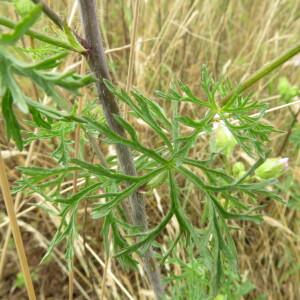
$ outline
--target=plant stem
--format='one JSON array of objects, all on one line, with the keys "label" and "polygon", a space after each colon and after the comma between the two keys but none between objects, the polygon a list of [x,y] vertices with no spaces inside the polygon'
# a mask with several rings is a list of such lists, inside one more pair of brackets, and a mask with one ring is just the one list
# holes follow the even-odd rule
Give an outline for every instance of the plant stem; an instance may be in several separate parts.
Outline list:
[{"label": "plant stem", "polygon": [[[62,30],[64,30],[65,26],[68,26],[66,21],[60,18],[59,15],[57,15],[55,11],[50,8],[44,1],[40,0],[31,0],[32,2],[36,4],[40,4],[44,13],[45,14],[46,14],[49,19]],[[85,42],[75,31],[71,30],[72,32],[76,37],[79,42],[84,46]]]},{"label": "plant stem", "polygon": [[62,19],[60,19],[60,17],[45,3],[41,0],[31,0],[32,2],[36,4],[40,4],[42,7],[43,12],[48,16],[48,18],[52,20],[59,28],[63,29],[64,25],[64,23]]},{"label": "plant stem", "polygon": [[[91,69],[97,78],[96,85],[100,102],[101,102],[106,119],[110,128],[120,135],[124,136],[124,129],[114,120],[114,114],[119,115],[119,109],[116,101],[112,93],[108,90],[103,81],[103,79],[111,80],[111,78],[106,61],[101,35],[96,13],[97,9],[95,0],[80,0],[82,20],[89,51],[87,57],[88,63]],[[151,249],[142,256],[143,264],[154,291],[157,299],[161,299],[163,296],[163,289],[158,268],[153,257]],[[131,197],[130,202],[130,206],[129,217],[134,224],[139,226],[144,232],[148,227],[143,196],[139,192],[135,192]],[[116,149],[120,166],[125,174],[136,176],[136,171],[131,152],[126,146],[117,143]]]},{"label": "plant stem", "polygon": [[[7,254],[8,246],[9,241],[11,236],[11,231],[12,231],[10,226],[8,226],[7,229],[4,242],[1,253],[0,264],[0,282],[2,279],[3,271],[5,264],[5,259]],[[33,154],[36,142],[32,141],[29,147],[28,153],[24,166],[28,167],[31,161]],[[17,214],[21,206],[19,206],[22,198],[22,192],[19,192],[16,194],[14,206]],[[37,129],[35,129],[34,133],[37,133]]]},{"label": "plant stem", "polygon": [[[72,259],[72,269],[70,269],[68,274],[69,278],[69,287],[68,291],[69,295],[69,300],[73,300],[74,288],[74,265],[73,267],[74,261],[74,256]],[[75,130],[75,135],[74,154],[74,158],[77,159],[79,158],[80,150],[80,126],[81,125],[77,124]],[[77,191],[77,185],[78,173],[74,171],[73,180],[73,193],[74,195]],[[83,104],[83,99],[81,96],[79,99],[78,108],[78,112],[77,110],[78,115],[81,115]],[[82,63],[81,65],[81,70],[82,68]]]},{"label": "plant stem", "polygon": [[[70,50],[76,52],[78,52],[78,50],[73,48],[69,43],[59,40],[55,39],[43,34],[37,32],[32,30],[28,30],[26,33],[26,35],[46,43],[63,48],[64,49]],[[14,22],[6,18],[2,17],[0,17],[0,25],[13,29],[15,28],[17,24]]]},{"label": "plant stem", "polygon": [[279,149],[277,153],[277,156],[281,156],[285,148],[288,144],[288,141],[294,127],[297,122],[297,119],[300,114],[300,107],[297,112],[295,114],[294,113],[292,118],[293,118],[288,130],[282,143],[280,148]]},{"label": "plant stem", "polygon": [[227,96],[220,101],[222,105],[225,105],[232,102],[236,96],[240,94],[264,77],[283,64],[291,58],[299,53],[300,53],[300,44],[297,44],[297,45],[269,63],[265,66],[260,69],[251,76],[246,80],[240,84]]},{"label": "plant stem", "polygon": [[27,290],[28,296],[30,300],[36,300],[35,292],[34,289],[27,260],[23,243],[19,226],[18,225],[13,202],[9,187],[8,179],[6,175],[5,167],[3,159],[0,150],[0,184],[8,216],[15,243],[16,248],[20,264],[21,270],[23,274],[26,288]]}]

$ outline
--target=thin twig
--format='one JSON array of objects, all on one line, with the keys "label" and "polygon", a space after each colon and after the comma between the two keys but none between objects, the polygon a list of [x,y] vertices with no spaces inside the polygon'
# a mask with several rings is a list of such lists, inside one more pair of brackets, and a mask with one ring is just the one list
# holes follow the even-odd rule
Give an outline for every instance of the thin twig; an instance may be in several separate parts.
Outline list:
[{"label": "thin twig", "polygon": [[[80,145],[80,126],[81,125],[77,124],[75,130],[75,137],[74,154],[74,158],[78,158],[79,157]],[[72,268],[73,269],[69,270],[69,300],[73,300],[74,286],[74,278],[73,261],[72,264]],[[73,193],[74,195],[77,191],[77,179],[78,175],[77,172],[74,172],[73,181]],[[80,97],[78,105],[78,115],[80,115],[82,110],[83,102],[83,101],[82,97]]]},{"label": "thin twig", "polygon": [[[134,68],[134,64],[136,39],[138,24],[139,8],[140,4],[140,0],[135,0],[134,15],[133,25],[131,39],[131,43],[129,59],[128,73],[127,77],[126,90],[128,93],[130,90],[133,82]],[[129,106],[125,105],[124,110],[124,118],[128,120],[128,107]]]},{"label": "thin twig", "polygon": [[31,0],[36,4],[40,4],[42,7],[43,12],[46,14],[49,19],[53,21],[53,23],[57,25],[59,28],[63,29],[64,25],[64,23],[61,19],[47,4],[40,0]]},{"label": "thin twig", "polygon": [[12,197],[10,192],[8,180],[6,173],[4,162],[0,150],[0,184],[5,204],[8,216],[10,223],[10,225],[13,235],[18,256],[22,273],[23,273],[25,283],[29,299],[32,300],[36,300],[35,293],[29,268],[21,235],[20,229],[18,225]]},{"label": "thin twig", "polygon": [[300,53],[300,44],[299,44],[287,51],[282,55],[272,61],[265,66],[260,69],[246,80],[237,86],[229,95],[222,99],[221,98],[220,104],[225,105],[229,103],[234,100],[236,96],[242,93],[247,89],[252,86],[264,77],[283,64],[291,58],[299,53]]},{"label": "thin twig", "polygon": [[105,299],[106,283],[105,285],[106,281],[108,272],[108,267],[110,263],[111,258],[110,251],[111,244],[112,238],[112,232],[110,227],[109,231],[108,242],[108,251],[106,252],[105,263],[103,274],[103,276],[101,288],[101,298],[99,299],[103,300]]},{"label": "thin twig", "polygon": [[[33,3],[41,5],[43,11],[52,22],[56,25],[62,30],[66,29],[65,28],[65,26],[68,26],[66,22],[62,19],[60,18],[58,14],[47,5],[44,1],[40,0],[31,0]],[[72,33],[76,36],[77,40],[85,47],[85,40],[74,31],[71,28]],[[77,5],[75,1],[74,6],[74,7]]]},{"label": "thin twig", "polygon": [[137,30],[138,26],[139,8],[140,4],[140,0],[135,0],[134,15],[133,25],[131,39],[131,44],[129,60],[128,73],[127,78],[126,91],[128,92],[131,88],[133,80],[133,76],[134,72],[133,73],[134,65],[135,50],[136,40]]},{"label": "thin twig", "polygon": [[[1,280],[5,263],[6,254],[7,254],[8,245],[12,231],[10,226],[7,227],[7,228],[4,245],[3,245],[1,253],[0,264],[0,280]],[[33,152],[35,146],[35,142],[34,141],[30,144],[26,160],[24,166],[27,167],[28,167],[32,158]],[[20,192],[18,192],[16,196],[15,201],[14,207],[16,212],[20,211],[19,210],[19,205],[22,197],[22,193]],[[37,130],[34,131],[37,132]]]}]

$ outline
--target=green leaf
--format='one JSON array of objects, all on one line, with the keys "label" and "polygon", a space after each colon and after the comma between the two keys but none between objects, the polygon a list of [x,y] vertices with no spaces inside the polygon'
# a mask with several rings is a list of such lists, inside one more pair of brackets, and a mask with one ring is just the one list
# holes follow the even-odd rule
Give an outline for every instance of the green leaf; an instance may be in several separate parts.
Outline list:
[{"label": "green leaf", "polygon": [[[119,229],[119,223],[117,219],[113,218],[112,214],[110,214],[105,217],[105,223],[110,223],[108,224],[112,226],[111,227],[113,235],[113,242],[115,251],[118,251],[127,247],[128,247],[128,243],[125,238],[121,235],[121,233]],[[132,258],[133,257],[129,254],[125,254],[123,255],[118,257],[118,260],[121,264],[123,266],[127,269],[131,268],[132,269],[136,270],[138,265],[138,262]]]},{"label": "green leaf", "polygon": [[37,70],[42,70],[51,69],[56,67],[61,64],[61,60],[67,56],[69,52],[65,51],[61,51],[63,52],[54,55],[50,57],[36,63],[26,66],[25,68]]},{"label": "green leaf", "polygon": [[170,196],[172,203],[172,207],[174,211],[176,217],[180,226],[180,230],[185,234],[189,241],[190,237],[194,237],[194,230],[190,220],[188,218],[184,212],[180,204],[178,192],[178,187],[172,174],[170,170],[169,173],[169,180]]},{"label": "green leaf", "polygon": [[138,137],[135,129],[126,121],[120,116],[118,115],[114,115],[115,120],[119,123],[119,125],[125,129],[129,134],[131,138],[133,141],[137,141],[138,139]]},{"label": "green leaf", "polygon": [[141,182],[134,183],[127,188],[121,192],[119,192],[117,196],[112,200],[102,204],[98,204],[92,211],[92,215],[94,219],[101,218],[105,217],[106,216],[118,205],[125,199],[127,198],[140,188],[140,187],[144,185],[144,181],[139,181]]},{"label": "green leaf", "polygon": [[207,102],[196,97],[188,86],[183,83],[184,82],[178,81],[178,84],[180,88],[185,94],[181,100],[188,101],[197,104],[197,105],[210,108],[211,107],[210,103]]},{"label": "green leaf", "polygon": [[12,95],[13,99],[15,103],[23,113],[27,113],[29,112],[27,103],[26,102],[26,98],[13,77],[12,73],[13,67],[13,61],[9,61],[8,57],[7,57],[5,52],[0,47],[0,74],[2,78],[2,81],[3,85],[9,89]]},{"label": "green leaf", "polygon": [[45,76],[46,80],[47,80],[54,84],[70,91],[78,95],[77,90],[80,88],[88,85],[96,81],[94,76],[89,74],[84,76],[81,76],[77,74],[73,71],[69,71],[60,74],[50,73]]},{"label": "green leaf", "polygon": [[109,214],[113,208],[120,204],[123,200],[127,198],[135,192],[141,187],[145,185],[149,182],[156,176],[164,171],[164,169],[163,168],[159,168],[143,176],[138,177],[136,178],[137,180],[127,188],[121,192],[117,193],[118,195],[113,199],[112,200],[105,203],[104,204],[102,203],[96,206],[93,210],[93,217],[96,218],[101,218]]},{"label": "green leaf", "polygon": [[[50,37],[48,34],[42,34],[38,32],[32,30],[28,30],[25,34],[29,36],[43,42],[47,44],[46,48],[47,47],[51,45],[52,46],[57,47],[68,50],[75,51],[76,53],[76,49],[74,49],[68,42],[60,40],[59,39]],[[9,19],[8,18],[0,17],[0,25],[2,25],[9,28],[14,29],[16,28],[17,24]],[[24,0],[19,0],[22,1]]]},{"label": "green leaf", "polygon": [[125,139],[127,138],[121,136],[116,133],[106,125],[102,124],[91,119],[87,117],[82,117],[82,119],[90,125],[96,130],[101,133],[105,135],[111,143],[125,145],[130,147],[150,157],[161,164],[166,165],[168,165],[168,161],[162,157],[154,150],[152,150],[141,145],[137,140],[132,141],[130,140]]},{"label": "green leaf", "polygon": [[33,119],[37,126],[45,128],[50,130],[51,129],[51,125],[44,120],[41,116],[40,112],[33,107],[31,106],[29,106],[29,110],[31,114]]},{"label": "green leaf", "polygon": [[42,11],[42,6],[40,5],[35,5],[35,7],[19,22],[15,28],[14,32],[9,34],[2,34],[0,38],[0,45],[8,45],[15,44],[30,28],[38,19]]},{"label": "green leaf", "polygon": [[139,104],[141,113],[139,113],[139,117],[141,117],[160,137],[168,147],[171,151],[172,150],[172,146],[166,134],[159,125],[159,119],[155,120],[155,119],[149,109],[148,103],[150,102],[148,99],[138,92],[136,91],[131,92]]},{"label": "green leaf", "polygon": [[2,112],[5,120],[6,128],[8,139],[12,138],[15,142],[19,150],[23,150],[23,143],[21,135],[20,128],[19,124],[13,110],[13,100],[12,95],[9,89],[6,89],[6,91],[2,99]]},{"label": "green leaf", "polygon": [[217,169],[209,168],[205,162],[197,160],[186,158],[181,161],[185,164],[191,165],[196,167],[204,171],[205,172],[210,173],[218,177],[222,178],[228,182],[230,182],[229,183],[234,181],[234,178],[229,175],[228,175],[220,169],[221,170]]},{"label": "green leaf", "polygon": [[83,161],[77,159],[73,159],[70,161],[96,175],[118,180],[123,180],[131,182],[135,182],[140,180],[141,177],[137,176],[133,176],[122,174],[106,168],[102,166],[99,164],[95,165],[89,164]]},{"label": "green leaf", "polygon": [[196,128],[203,128],[203,127],[205,124],[205,122],[201,121],[196,121],[186,116],[178,116],[177,119],[179,122],[189,127]]},{"label": "green leaf", "polygon": [[208,99],[208,102],[212,110],[218,111],[218,106],[215,100],[215,95],[220,85],[220,83],[214,81],[212,77],[209,73],[207,67],[204,65],[202,65],[201,70],[201,83],[202,87],[205,92]]},{"label": "green leaf", "polygon": [[170,123],[160,107],[156,104],[142,95],[138,90],[134,90],[132,93],[137,103],[137,104],[133,102],[129,95],[123,90],[115,86],[109,81],[105,80],[104,82],[109,90],[122,101],[123,101],[133,110],[135,114],[145,122],[153,129],[156,134],[158,134],[163,141],[168,147],[171,151],[172,146],[166,134],[162,129],[160,125],[166,126],[166,128],[170,129]]},{"label": "green leaf", "polygon": [[[87,194],[88,194],[96,189],[98,189],[101,187],[102,183],[97,183],[90,185],[81,190],[77,193],[68,198],[63,198],[55,199],[54,202],[61,203],[63,203],[67,205],[73,205],[77,202],[81,201],[83,198],[87,196]],[[99,195],[99,197],[104,197],[101,195]]]},{"label": "green leaf", "polygon": [[166,115],[166,114],[162,107],[157,103],[143,96],[141,92],[137,90],[134,90],[134,94],[137,95],[139,95],[147,105],[150,110],[155,116],[157,121],[158,121],[163,124],[165,128],[170,130],[172,126]]},{"label": "green leaf", "polygon": [[218,211],[222,216],[225,219],[234,219],[238,220],[251,221],[256,223],[259,224],[263,221],[262,217],[258,215],[254,215],[238,214],[231,213],[225,210],[218,201],[216,197],[215,197],[210,193],[209,192],[209,197],[213,202]]},{"label": "green leaf", "polygon": [[179,172],[185,176],[192,182],[201,190],[207,192],[205,191],[217,192],[234,190],[238,190],[238,186],[233,184],[224,185],[220,186],[214,186],[206,184],[206,183],[191,171],[183,166],[179,166],[177,169]]},{"label": "green leaf", "polygon": [[58,163],[63,163],[61,164],[66,165],[70,159],[70,154],[74,148],[69,145],[71,145],[75,142],[66,139],[65,136],[64,131],[63,129],[60,133],[60,141],[58,147],[53,151],[52,156],[57,159]]},{"label": "green leaf", "polygon": [[60,168],[62,167],[56,168],[50,168],[30,167],[18,167],[18,169],[23,175],[30,176],[39,177],[43,179],[52,176],[56,176],[60,174],[65,173],[72,171],[77,171],[81,169],[78,167],[66,167]]},{"label": "green leaf", "polygon": [[158,225],[153,229],[147,232],[142,233],[145,237],[143,238],[135,244],[132,245],[122,250],[115,255],[117,257],[128,254],[134,252],[139,250],[137,249],[143,248],[142,251],[145,252],[151,245],[151,244],[155,239],[163,230],[169,222],[174,214],[174,212],[171,208],[161,221],[159,225]]},{"label": "green leaf", "polygon": [[79,42],[70,28],[67,23],[64,23],[64,24],[63,28],[67,38],[70,44],[76,51],[80,53],[84,53],[86,50]]},{"label": "green leaf", "polygon": [[86,121],[81,118],[77,117],[63,111],[59,111],[53,108],[47,106],[41,103],[34,101],[31,100],[27,98],[26,100],[27,104],[29,107],[34,109],[40,113],[52,119],[57,120],[63,120],[67,122],[69,122],[73,121],[79,123],[86,123]]},{"label": "green leaf", "polygon": [[78,205],[71,205],[65,207],[60,214],[61,220],[60,224],[56,232],[49,245],[46,253],[42,259],[42,263],[47,259],[52,252],[55,246],[59,244],[62,240],[66,239],[67,242],[65,256],[67,260],[69,269],[72,267],[72,263],[74,252],[74,245],[77,234],[76,225],[76,220]]}]

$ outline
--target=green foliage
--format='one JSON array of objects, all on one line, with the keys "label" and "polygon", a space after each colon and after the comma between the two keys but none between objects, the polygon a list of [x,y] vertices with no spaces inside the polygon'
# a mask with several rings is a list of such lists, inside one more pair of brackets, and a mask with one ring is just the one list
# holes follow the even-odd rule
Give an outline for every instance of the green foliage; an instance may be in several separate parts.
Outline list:
[{"label": "green foliage", "polygon": [[75,51],[80,52],[80,53],[85,52],[85,50],[82,46],[78,41],[76,37],[75,36],[72,31],[67,24],[66,22],[64,25],[64,31],[67,38],[71,46],[72,46]]},{"label": "green foliage", "polygon": [[5,49],[0,47],[0,63],[1,89],[4,94],[2,109],[2,113],[7,121],[7,125],[15,124],[13,127],[7,126],[8,136],[13,138],[21,150],[23,143],[21,137],[19,125],[12,109],[12,103],[16,104],[23,113],[31,113],[35,122],[38,127],[43,127],[49,130],[51,127],[41,116],[41,114],[37,108],[38,104],[30,100],[23,92],[16,78],[20,78],[24,77],[29,79],[44,92],[56,102],[58,106],[65,109],[69,109],[69,105],[64,99],[57,90],[57,87],[62,88],[74,94],[78,94],[78,89],[89,84],[95,80],[90,76],[79,76],[73,72],[59,73],[49,72],[48,70],[60,65],[61,61],[67,54],[66,52],[60,53],[41,61],[30,64],[21,62],[14,56]]},{"label": "green foliage", "polygon": [[[250,213],[254,208],[245,203],[238,203],[237,198],[243,199],[249,197],[254,199],[260,194],[278,198],[265,187],[274,181],[244,182],[264,161],[266,156],[262,142],[267,140],[272,128],[259,122],[266,108],[247,97],[238,96],[236,100],[223,108],[219,106],[215,98],[217,93],[226,94],[226,85],[221,82],[214,83],[204,67],[202,74],[202,84],[209,100],[200,100],[181,82],[173,85],[168,92],[157,92],[161,98],[178,104],[174,108],[174,113],[171,119],[158,103],[144,96],[140,91],[136,90],[129,94],[109,82],[105,82],[110,91],[130,108],[133,116],[144,121],[157,137],[157,146],[149,148],[141,143],[135,128],[120,116],[116,116],[116,121],[126,130],[127,136],[120,136],[110,129],[106,123],[95,120],[92,114],[85,114],[81,117],[60,112],[32,102],[27,102],[39,115],[38,121],[33,119],[36,124],[46,119],[51,129],[44,125],[36,136],[28,132],[28,141],[38,138],[45,139],[55,137],[60,139],[59,147],[54,153],[58,163],[63,163],[66,167],[49,170],[23,169],[24,178],[19,183],[19,190],[34,186],[34,190],[45,195],[45,191],[57,184],[57,192],[62,181],[72,177],[73,172],[86,179],[85,185],[75,194],[62,198],[58,193],[49,200],[57,206],[61,219],[61,223],[46,255],[47,257],[56,245],[65,240],[67,245],[66,257],[70,263],[73,255],[73,247],[77,234],[76,216],[80,202],[86,198],[93,203],[92,218],[104,218],[103,233],[112,230],[115,255],[126,267],[135,267],[136,263],[131,256],[133,252],[144,252],[164,230],[173,216],[177,219],[180,229],[179,240],[184,238],[187,243],[195,245],[212,276],[206,275],[210,283],[209,295],[217,295],[225,265],[233,272],[238,272],[237,256],[231,230],[228,224],[234,220],[253,221],[259,223],[261,218]],[[130,176],[117,171],[115,162],[108,162],[109,167],[90,163],[76,159],[70,159],[69,143],[64,137],[70,135],[78,122],[85,131],[101,134],[107,143],[125,145],[133,150],[139,176]],[[198,137],[204,134],[214,135],[214,122],[222,122],[235,138],[241,147],[253,156],[259,154],[257,163],[244,172],[238,180],[215,166],[218,162],[218,155],[212,155],[203,162],[189,156],[190,151],[198,142]],[[135,192],[145,187],[151,188],[154,182],[156,187],[162,184],[168,184],[170,202],[169,209],[159,224],[146,232],[140,232],[138,228],[130,226],[124,222],[118,222],[122,202]],[[197,228],[192,224],[187,213],[182,206],[178,178],[183,178],[200,190],[205,198],[205,209],[207,213],[205,219],[205,227]],[[187,116],[178,115],[178,105],[185,101],[191,102],[207,110],[198,120],[192,120]],[[136,238],[136,242],[130,245],[121,232]],[[192,127],[192,133],[188,135],[181,133],[184,126]],[[248,117],[252,112],[260,109],[259,117]],[[164,256],[164,261],[172,252],[171,248]],[[225,205],[220,199],[226,199],[231,205]],[[107,192],[99,194],[99,188]]]},{"label": "green foliage", "polygon": [[13,33],[6,34],[2,34],[0,38],[0,45],[10,45],[16,43],[29,29],[38,19],[41,14],[42,10],[41,5],[35,5],[33,8],[28,11],[21,21],[17,24]]},{"label": "green foliage", "polygon": [[[45,256],[48,257],[54,248],[62,242],[66,242],[66,258],[70,268],[74,254],[74,244],[78,235],[77,216],[79,205],[84,200],[88,200],[92,206],[91,216],[96,219],[102,218],[104,222],[102,231],[108,252],[108,232],[112,232],[114,254],[125,267],[136,267],[137,263],[132,257],[133,252],[145,252],[165,229],[173,216],[177,220],[180,230],[178,237],[170,248],[163,256],[163,261],[170,258],[177,243],[182,240],[198,254],[199,260],[191,261],[192,266],[184,265],[185,271],[183,278],[191,284],[200,279],[204,289],[196,292],[212,298],[218,295],[223,276],[231,272],[230,283],[238,279],[231,274],[238,274],[238,263],[233,235],[234,229],[231,225],[239,221],[261,222],[261,217],[252,211],[258,209],[257,197],[263,196],[280,199],[267,188],[275,180],[247,180],[257,171],[267,158],[265,145],[274,129],[260,121],[268,106],[241,94],[235,94],[223,107],[219,103],[219,98],[228,96],[232,90],[228,81],[221,80],[215,82],[204,65],[201,71],[201,87],[207,99],[200,99],[183,83],[179,81],[172,84],[167,92],[157,91],[158,101],[147,97],[140,91],[135,89],[129,93],[107,81],[104,82],[111,93],[120,101],[127,105],[133,118],[144,121],[155,138],[152,147],[143,144],[134,126],[120,116],[114,116],[116,121],[126,132],[125,136],[115,133],[102,118],[98,118],[98,111],[84,109],[80,117],[76,115],[76,107],[70,112],[70,105],[57,89],[61,88],[75,96],[79,94],[79,89],[88,85],[95,80],[91,75],[80,76],[72,72],[53,71],[65,58],[68,52],[60,52],[46,59],[37,62],[28,57],[25,62],[19,58],[14,45],[37,19],[40,12],[40,6],[36,6],[23,17],[19,25],[15,26],[12,34],[2,35],[0,50],[0,64],[2,109],[8,136],[14,139],[19,149],[23,147],[21,129],[13,107],[14,103],[24,114],[30,114],[32,119],[28,124],[40,128],[37,133],[30,131],[24,133],[26,143],[39,139],[45,140],[54,138],[60,142],[52,154],[58,166],[50,169],[36,167],[20,168],[24,177],[18,182],[15,191],[26,191],[38,193],[54,205],[61,222]],[[78,124],[86,133],[103,136],[107,144],[122,145],[131,149],[133,153],[138,175],[132,176],[122,173],[114,159],[108,159],[105,165],[93,164],[83,159],[72,159],[72,134]],[[167,185],[169,194],[168,210],[158,224],[146,232],[141,232],[140,228],[127,224],[122,213],[122,203],[133,194],[162,185]],[[194,225],[182,203],[181,184],[192,184],[203,196],[203,215],[201,228]],[[215,124],[220,124],[231,139],[229,150],[224,139],[203,161],[191,156],[191,150],[198,145],[200,136],[207,135],[212,139],[216,139],[216,128]],[[221,164],[223,151],[228,157],[237,147],[256,159],[256,163],[239,173],[234,178]],[[43,95],[50,97],[55,103],[55,108],[30,99],[23,91],[21,82],[24,78],[31,81]],[[85,180],[79,191],[61,196],[61,184],[73,177],[75,173]],[[197,119],[192,119],[188,116],[179,114],[179,107],[185,102],[189,102],[201,111]],[[67,26],[65,31],[72,48],[79,53],[83,50]],[[160,101],[169,101],[172,106],[172,117],[159,105]],[[227,290],[225,294],[237,300],[244,293]],[[191,299],[203,299],[193,297],[195,289],[183,292]],[[191,133],[186,134],[185,127],[189,127]],[[245,294],[251,289],[248,284]],[[243,201],[239,199],[251,199]]]},{"label": "green foliage", "polygon": [[13,106],[13,100],[12,95],[9,89],[7,89],[2,99],[2,110],[5,121],[7,133],[7,135],[9,139],[12,137],[16,143],[17,146],[19,150],[22,150],[23,146],[23,144],[20,132],[20,127],[17,121],[15,114],[14,115],[12,104]]},{"label": "green foliage", "polygon": [[215,297],[211,298],[208,294],[209,278],[209,274],[210,270],[207,268],[203,259],[188,249],[188,257],[185,262],[177,257],[171,258],[166,262],[180,270],[180,273],[176,275],[170,275],[167,279],[167,283],[172,282],[172,287],[170,291],[171,295],[171,299],[178,300],[190,299],[197,300],[207,299],[220,300],[239,300],[248,295],[255,287],[245,276],[239,277],[239,275],[231,270],[226,268],[223,280],[218,293]]}]

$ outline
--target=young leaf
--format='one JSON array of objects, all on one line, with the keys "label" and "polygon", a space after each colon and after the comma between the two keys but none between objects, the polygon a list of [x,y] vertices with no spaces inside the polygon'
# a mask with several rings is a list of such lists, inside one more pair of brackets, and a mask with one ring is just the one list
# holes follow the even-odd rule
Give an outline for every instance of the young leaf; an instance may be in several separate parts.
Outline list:
[{"label": "young leaf", "polygon": [[117,257],[131,253],[137,251],[143,247],[142,251],[146,251],[155,239],[163,230],[169,222],[174,214],[174,212],[171,208],[162,220],[159,225],[158,225],[153,229],[147,232],[142,233],[146,236],[143,238],[135,244],[132,245],[122,250],[115,255]]},{"label": "young leaf", "polygon": [[49,130],[51,129],[51,125],[42,118],[40,112],[33,107],[34,106],[29,106],[29,110],[31,114],[33,119],[37,126],[42,127]]},{"label": "young leaf", "polygon": [[119,192],[115,198],[103,204],[102,203],[98,205],[94,208],[93,213],[94,218],[100,218],[105,216],[109,214],[113,208],[120,204],[123,200],[131,195],[135,192],[141,187],[145,185],[149,182],[156,176],[161,173],[165,170],[163,168],[159,168],[143,176],[137,177],[137,180],[123,191]]},{"label": "young leaf", "polygon": [[66,22],[63,27],[65,33],[70,44],[76,51],[80,53],[84,53],[86,50],[86,49],[82,47],[82,46],[78,41],[74,34]]},{"label": "young leaf", "polygon": [[177,219],[180,226],[180,230],[186,235],[188,241],[192,236],[194,239],[194,230],[192,225],[190,221],[186,215],[185,214],[180,204],[178,193],[178,188],[177,186],[174,178],[171,171],[169,171],[169,182],[170,196],[172,203],[172,207],[174,211],[174,213]]},{"label": "young leaf", "polygon": [[16,43],[30,28],[38,19],[42,11],[42,6],[40,5],[35,5],[31,11],[19,22],[15,28],[14,32],[9,34],[2,34],[0,37],[0,45],[8,45]]},{"label": "young leaf", "polygon": [[26,66],[26,68],[31,69],[40,70],[44,70],[51,69],[56,67],[60,64],[62,59],[66,57],[68,54],[68,52],[67,51],[63,51],[61,52],[43,60],[33,64]]},{"label": "young leaf", "polygon": [[101,164],[95,165],[89,164],[83,161],[76,159],[72,159],[71,161],[82,168],[87,170],[93,174],[100,176],[102,176],[113,179],[119,180],[123,180],[131,182],[135,182],[140,180],[140,176],[132,176],[119,173],[116,172],[112,170],[110,170],[100,165]]},{"label": "young leaf", "polygon": [[[95,190],[95,189],[99,189],[101,187],[102,183],[96,183],[91,185],[90,185],[85,188],[81,190],[77,193],[68,198],[61,199],[61,198],[53,200],[55,201],[53,202],[62,203],[63,203],[67,205],[73,205],[80,201],[85,197],[91,192]],[[100,198],[103,195],[99,195]]]},{"label": "young leaf", "polygon": [[9,89],[6,89],[6,91],[2,99],[2,112],[5,120],[7,135],[9,139],[12,138],[15,142],[19,150],[23,150],[23,143],[20,131],[20,127],[14,113],[13,108],[13,100],[12,95]]},{"label": "young leaf", "polygon": [[28,106],[26,102],[26,98],[25,96],[18,85],[13,77],[12,73],[13,65],[13,61],[10,61],[8,56],[6,52],[0,47],[0,74],[2,78],[2,84],[9,89],[12,95],[14,102],[23,113],[28,113]]}]

